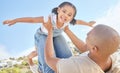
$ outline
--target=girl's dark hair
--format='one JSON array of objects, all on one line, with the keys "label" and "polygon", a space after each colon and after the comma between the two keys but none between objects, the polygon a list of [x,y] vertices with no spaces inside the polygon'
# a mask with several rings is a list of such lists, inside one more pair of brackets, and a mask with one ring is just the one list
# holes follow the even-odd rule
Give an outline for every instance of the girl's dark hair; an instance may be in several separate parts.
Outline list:
[{"label": "girl's dark hair", "polygon": [[70,23],[74,25],[76,22],[77,21],[73,18],[75,17],[77,12],[76,8],[72,3],[68,2],[64,2],[62,3],[57,7],[56,7],[52,9],[52,13],[53,13],[57,15],[58,15],[57,11],[58,7],[61,7],[59,8],[66,6],[64,5],[69,5],[69,6],[73,7],[73,8],[75,11],[72,21]]}]

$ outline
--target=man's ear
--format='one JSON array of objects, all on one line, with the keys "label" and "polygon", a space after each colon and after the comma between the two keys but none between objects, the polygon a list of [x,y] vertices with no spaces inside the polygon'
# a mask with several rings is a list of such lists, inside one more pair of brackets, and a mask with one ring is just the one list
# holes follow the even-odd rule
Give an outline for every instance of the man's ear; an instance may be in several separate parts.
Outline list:
[{"label": "man's ear", "polygon": [[98,52],[98,48],[95,46],[94,45],[91,49],[91,52],[95,52],[93,53]]},{"label": "man's ear", "polygon": [[98,51],[98,47],[96,46],[94,46],[93,49],[96,53]]}]

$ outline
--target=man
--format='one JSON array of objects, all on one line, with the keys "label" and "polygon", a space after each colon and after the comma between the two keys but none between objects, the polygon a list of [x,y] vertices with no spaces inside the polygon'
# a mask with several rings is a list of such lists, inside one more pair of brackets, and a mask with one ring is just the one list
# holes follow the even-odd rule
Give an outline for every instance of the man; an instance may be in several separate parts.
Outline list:
[{"label": "man", "polygon": [[56,58],[54,54],[53,40],[52,36],[53,36],[52,30],[52,26],[50,24],[49,28],[47,28],[49,32],[48,31],[48,36],[46,41],[45,54],[45,58],[46,62],[55,72],[60,73],[105,73],[103,72],[110,73],[120,73],[120,63],[118,57],[119,56],[115,53],[113,52],[116,52],[119,46],[120,42],[120,37],[118,33],[115,30],[108,26],[104,25],[98,25],[93,28],[87,35],[86,42],[86,44],[82,41],[77,38],[68,28],[67,26],[65,30],[65,31],[70,38],[71,38],[73,42],[77,47],[79,49],[84,49],[89,51],[83,53],[78,56],[75,56],[65,59]]}]

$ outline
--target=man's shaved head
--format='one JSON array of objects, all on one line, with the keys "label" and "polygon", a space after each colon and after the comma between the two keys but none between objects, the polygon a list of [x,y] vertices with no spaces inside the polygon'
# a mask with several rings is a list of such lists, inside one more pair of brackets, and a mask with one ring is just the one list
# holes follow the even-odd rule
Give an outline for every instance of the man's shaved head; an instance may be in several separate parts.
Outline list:
[{"label": "man's shaved head", "polygon": [[99,50],[104,54],[108,55],[111,54],[116,51],[119,46],[120,42],[120,37],[118,33],[112,28],[106,25],[98,24],[100,25],[96,25],[88,34],[88,38],[87,36],[88,39],[87,40],[89,43],[90,44],[93,46],[96,46],[98,49]]}]

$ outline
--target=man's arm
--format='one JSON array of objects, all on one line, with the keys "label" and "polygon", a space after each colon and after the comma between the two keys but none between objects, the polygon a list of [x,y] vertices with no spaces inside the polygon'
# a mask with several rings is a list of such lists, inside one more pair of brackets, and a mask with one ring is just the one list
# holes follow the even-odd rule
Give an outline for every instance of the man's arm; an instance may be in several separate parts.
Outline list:
[{"label": "man's arm", "polygon": [[80,52],[84,52],[87,51],[86,44],[81,40],[75,36],[71,30],[69,30],[68,26],[67,26],[64,31],[65,31],[65,32],[74,44],[80,51]]},{"label": "man's arm", "polygon": [[[47,27],[48,31],[48,35],[46,40],[45,53],[45,60],[48,66],[56,72],[57,72],[56,65],[59,59],[55,57],[55,55],[53,45],[53,33],[51,25],[50,27]],[[49,23],[48,25],[50,25]]]}]

